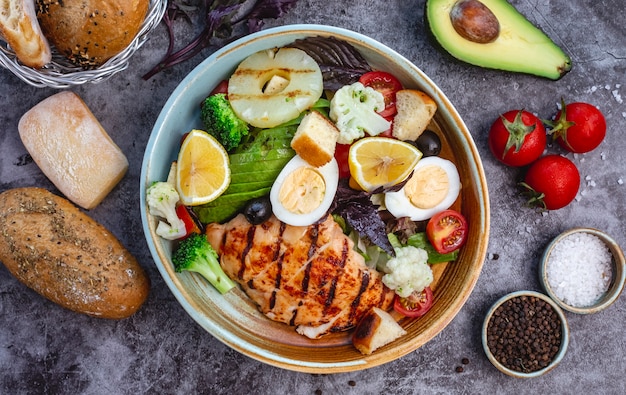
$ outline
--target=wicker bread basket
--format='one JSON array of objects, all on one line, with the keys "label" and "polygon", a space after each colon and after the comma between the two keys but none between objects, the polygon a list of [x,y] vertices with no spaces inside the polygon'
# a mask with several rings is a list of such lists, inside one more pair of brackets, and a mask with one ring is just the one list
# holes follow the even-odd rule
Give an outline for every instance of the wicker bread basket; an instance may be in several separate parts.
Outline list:
[{"label": "wicker bread basket", "polygon": [[137,35],[128,47],[99,67],[94,69],[84,69],[69,62],[64,56],[60,54],[52,46],[52,61],[41,69],[36,69],[25,66],[18,61],[13,51],[5,42],[0,39],[0,64],[30,85],[37,87],[50,87],[60,89],[87,83],[99,83],[128,67],[130,57],[144,44],[150,33],[160,22],[167,8],[167,0],[150,0],[149,8],[145,19]]}]

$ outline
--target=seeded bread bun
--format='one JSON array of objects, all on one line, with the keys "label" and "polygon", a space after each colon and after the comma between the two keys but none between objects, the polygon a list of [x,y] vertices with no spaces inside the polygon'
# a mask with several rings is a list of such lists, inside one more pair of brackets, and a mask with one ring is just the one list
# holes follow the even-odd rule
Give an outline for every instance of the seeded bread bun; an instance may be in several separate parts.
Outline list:
[{"label": "seeded bread bun", "polygon": [[112,57],[124,50],[133,40],[146,16],[150,0],[37,0],[37,16],[44,34],[60,53],[64,54],[71,62],[86,69],[98,67]]},{"label": "seeded bread bun", "polygon": [[326,164],[333,158],[339,132],[333,123],[317,111],[313,111],[304,116],[291,142],[291,146],[298,155],[311,165],[316,167],[320,167]]},{"label": "seeded bread bun", "polygon": [[137,261],[110,231],[65,199],[43,188],[27,187],[6,190],[0,194],[0,260],[19,281],[44,297],[70,310],[96,317],[118,319],[129,317],[139,309],[148,297],[150,286],[149,278]]},{"label": "seeded bread bun", "polygon": [[0,3],[0,35],[9,45],[20,62],[29,67],[40,68],[51,61],[51,50],[48,42],[42,32],[38,23],[33,0],[5,0]]},{"label": "seeded bread bun", "polygon": [[409,89],[406,89],[396,92],[396,102],[397,114],[394,119],[392,129],[392,136],[400,140],[416,140],[427,127],[434,115],[437,109],[437,105],[434,100],[425,93],[421,91]]}]

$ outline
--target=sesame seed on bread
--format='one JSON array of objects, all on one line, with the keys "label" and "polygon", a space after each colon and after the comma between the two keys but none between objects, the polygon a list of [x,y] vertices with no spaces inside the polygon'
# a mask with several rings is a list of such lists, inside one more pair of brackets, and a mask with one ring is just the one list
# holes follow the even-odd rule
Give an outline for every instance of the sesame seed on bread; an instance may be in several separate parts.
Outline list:
[{"label": "sesame seed on bread", "polygon": [[73,63],[86,69],[97,68],[109,59],[123,51],[132,41],[139,31],[149,8],[149,0],[111,0],[107,1],[97,0],[36,0],[37,16],[43,32],[53,46]]}]

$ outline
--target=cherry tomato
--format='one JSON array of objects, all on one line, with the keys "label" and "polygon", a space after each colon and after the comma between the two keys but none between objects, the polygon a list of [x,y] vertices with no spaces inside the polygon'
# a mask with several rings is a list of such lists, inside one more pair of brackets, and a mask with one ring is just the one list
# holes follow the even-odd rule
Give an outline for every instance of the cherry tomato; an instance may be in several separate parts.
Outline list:
[{"label": "cherry tomato", "polygon": [[422,292],[414,292],[406,298],[395,295],[393,307],[395,311],[407,317],[416,318],[424,315],[431,309],[433,302],[433,293],[430,287],[426,287]]},{"label": "cherry tomato", "polygon": [[187,137],[189,134],[189,132],[185,132],[181,137],[179,141],[179,144],[181,147],[184,141]]},{"label": "cherry tomato", "polygon": [[350,172],[348,159],[349,153],[350,144],[337,144],[335,149],[335,153],[334,155],[339,167],[339,178],[350,178]]},{"label": "cherry tomato", "polygon": [[532,206],[550,210],[555,210],[566,206],[576,197],[580,184],[580,175],[578,170],[574,163],[565,157],[558,155],[546,155],[535,162],[530,166],[521,185],[525,189],[524,191],[529,197],[528,203]]},{"label": "cherry tomato", "polygon": [[377,135],[378,137],[382,137],[395,138],[392,135],[392,128],[390,127],[389,129]]},{"label": "cherry tomato", "polygon": [[584,153],[589,152],[599,146],[606,134],[606,122],[604,117],[600,110],[588,103],[578,102],[567,104],[562,99],[561,104],[561,109],[557,114],[554,121],[545,121],[547,125],[551,127],[550,133],[554,139],[562,147],[570,152],[579,153]]},{"label": "cherry tomato", "polygon": [[185,225],[186,233],[185,237],[192,233],[202,233],[198,225],[189,212],[187,207],[183,205],[178,205],[176,208],[176,213],[179,218],[183,221]]},{"label": "cherry tomato", "polygon": [[220,93],[227,94],[228,94],[228,80],[223,80],[210,92],[209,96]]},{"label": "cherry tomato", "polygon": [[457,250],[465,243],[469,229],[465,217],[460,213],[452,209],[448,209],[434,215],[429,221],[426,228],[426,233],[429,240],[437,252],[444,254]]},{"label": "cherry tomato", "polygon": [[512,110],[501,115],[491,126],[488,139],[489,148],[497,160],[508,166],[512,166],[516,167],[530,164],[542,155],[545,149],[547,140],[545,128],[541,120],[534,115],[524,110]]},{"label": "cherry tomato", "polygon": [[359,80],[364,86],[372,88],[379,92],[383,95],[385,102],[385,109],[377,113],[384,117],[390,117],[396,114],[396,97],[395,95],[397,91],[403,89],[402,85],[396,77],[389,73],[381,71],[372,71],[362,75]]}]

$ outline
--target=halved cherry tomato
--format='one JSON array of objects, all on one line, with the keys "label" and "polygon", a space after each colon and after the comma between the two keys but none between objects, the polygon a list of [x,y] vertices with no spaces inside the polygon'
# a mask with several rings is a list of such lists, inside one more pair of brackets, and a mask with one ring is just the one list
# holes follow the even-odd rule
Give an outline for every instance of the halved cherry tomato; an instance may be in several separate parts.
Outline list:
[{"label": "halved cherry tomato", "polygon": [[339,167],[339,178],[349,178],[350,176],[349,162],[348,159],[349,154],[350,144],[337,144],[335,149],[335,153],[334,155]]},{"label": "halved cherry tomato", "polygon": [[186,138],[189,134],[189,132],[185,132],[181,137],[179,141],[179,145],[182,146],[183,143]]},{"label": "halved cherry tomato", "polygon": [[228,92],[228,80],[223,80],[210,92],[209,96],[220,93],[227,94]]},{"label": "halved cherry tomato", "polygon": [[429,221],[426,228],[426,233],[429,240],[437,252],[444,254],[457,250],[464,244],[467,238],[468,228],[466,219],[462,214],[452,209],[448,209],[434,215]]},{"label": "halved cherry tomato", "polygon": [[430,287],[426,287],[422,292],[414,292],[406,298],[395,295],[393,307],[395,311],[407,317],[415,318],[420,317],[426,314],[432,306],[433,302],[433,293]]},{"label": "halved cherry tomato", "polygon": [[372,71],[362,75],[359,80],[364,86],[372,88],[379,92],[383,95],[385,102],[385,109],[377,113],[384,117],[390,117],[396,114],[396,91],[403,89],[401,82],[396,77],[389,73],[381,71]]},{"label": "halved cherry tomato", "polygon": [[189,210],[186,206],[182,205],[178,205],[176,208],[176,213],[179,218],[183,221],[185,225],[186,233],[185,237],[192,233],[203,233],[199,227],[194,220],[189,212]]}]

